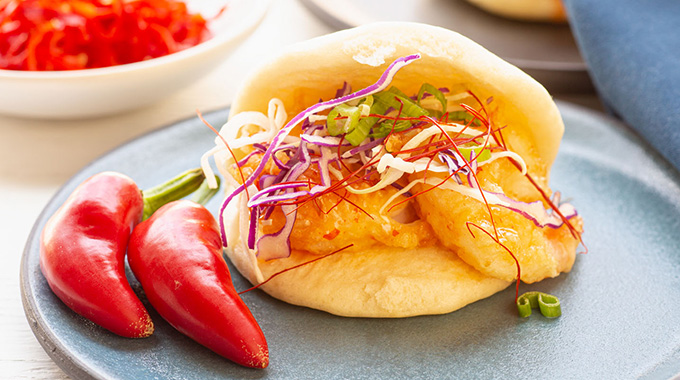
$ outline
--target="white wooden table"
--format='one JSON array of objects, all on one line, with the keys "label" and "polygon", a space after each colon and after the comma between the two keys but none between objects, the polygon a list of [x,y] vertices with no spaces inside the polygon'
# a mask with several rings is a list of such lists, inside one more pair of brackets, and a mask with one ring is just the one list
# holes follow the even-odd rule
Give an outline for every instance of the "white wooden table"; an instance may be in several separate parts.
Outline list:
[{"label": "white wooden table", "polygon": [[24,246],[33,224],[44,206],[62,184],[89,162],[113,148],[139,135],[181,119],[194,116],[197,109],[205,112],[229,105],[236,89],[246,72],[256,63],[280,47],[332,31],[330,27],[320,21],[295,0],[273,0],[270,10],[258,29],[225,63],[203,80],[156,105],[137,111],[111,117],[80,121],[47,121],[27,120],[0,116],[0,241],[2,245],[0,252],[0,379],[64,379],[68,378],[46,354],[32,333],[24,314],[20,296],[19,277],[20,261]]}]

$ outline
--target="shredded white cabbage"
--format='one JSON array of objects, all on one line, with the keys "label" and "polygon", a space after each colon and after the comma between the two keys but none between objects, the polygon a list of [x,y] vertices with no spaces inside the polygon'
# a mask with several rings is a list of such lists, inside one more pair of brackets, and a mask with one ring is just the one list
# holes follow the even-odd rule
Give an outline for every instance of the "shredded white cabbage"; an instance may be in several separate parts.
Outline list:
[{"label": "shredded white cabbage", "polygon": [[[215,137],[215,147],[204,153],[201,159],[201,166],[207,179],[210,188],[217,188],[217,183],[214,177],[214,172],[209,163],[209,157],[214,157],[217,168],[231,187],[238,186],[237,180],[231,176],[227,168],[234,163],[233,159],[225,144],[225,140],[232,150],[241,148],[258,143],[265,143],[271,140],[287,121],[287,115],[284,104],[280,99],[272,98],[268,105],[268,116],[260,112],[250,111],[242,112],[230,118],[228,122],[223,125],[219,132],[219,136]],[[260,132],[247,136],[237,137],[245,126],[252,126],[259,127]],[[299,138],[292,137],[283,141],[285,142],[299,143]]]},{"label": "shredded white cabbage", "polygon": [[441,128],[437,126],[432,126],[424,129],[408,141],[401,149],[405,151],[413,149],[417,147],[426,140],[434,135],[441,134],[443,130],[448,133],[452,133],[457,134],[462,132],[463,136],[477,137],[483,135],[483,132],[468,128],[465,125],[454,123],[448,124],[440,124]]},{"label": "shredded white cabbage", "polygon": [[[465,92],[459,92],[459,93],[444,95],[447,102],[447,109],[449,112],[459,110],[464,110],[459,105],[463,99],[473,98],[469,93]],[[428,109],[437,109],[441,110],[441,104],[437,98],[433,97],[423,97],[420,101],[421,107]]]},{"label": "shredded white cabbage", "polygon": [[428,170],[426,171],[439,172],[446,172],[449,170],[448,166],[432,160],[428,158],[421,158],[412,162],[408,162],[399,157],[395,157],[389,153],[385,153],[380,159],[376,167],[377,167],[378,172],[382,173],[389,167],[402,171],[404,173],[413,173]]},{"label": "shredded white cabbage", "polygon": [[511,159],[520,165],[521,170],[521,174],[524,175],[527,173],[527,167],[526,163],[519,154],[511,151],[501,151],[497,152],[491,152],[491,158],[487,160],[480,163],[480,165],[487,164],[496,160],[500,158],[507,157]]}]

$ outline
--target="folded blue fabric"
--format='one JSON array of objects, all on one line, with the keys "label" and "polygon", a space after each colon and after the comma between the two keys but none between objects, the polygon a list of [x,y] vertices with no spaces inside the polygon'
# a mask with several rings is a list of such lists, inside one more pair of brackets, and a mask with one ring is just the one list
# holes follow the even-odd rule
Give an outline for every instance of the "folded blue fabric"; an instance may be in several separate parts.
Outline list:
[{"label": "folded blue fabric", "polygon": [[680,169],[680,0],[564,0],[577,42],[587,64],[595,86],[604,103],[618,116],[635,129],[677,168]]}]

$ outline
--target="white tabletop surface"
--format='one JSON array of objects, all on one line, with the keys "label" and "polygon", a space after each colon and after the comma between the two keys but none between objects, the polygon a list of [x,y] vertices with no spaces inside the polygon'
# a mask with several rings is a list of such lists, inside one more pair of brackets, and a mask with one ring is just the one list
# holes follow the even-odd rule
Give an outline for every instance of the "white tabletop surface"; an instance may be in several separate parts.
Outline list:
[{"label": "white tabletop surface", "polygon": [[110,117],[80,121],[41,121],[20,119],[0,116],[0,239],[2,246],[0,257],[0,379],[64,379],[68,378],[44,351],[32,333],[24,314],[20,296],[19,271],[22,251],[33,224],[44,206],[62,184],[89,162],[113,148],[139,135],[181,119],[194,116],[197,109],[205,112],[229,105],[241,79],[252,66],[282,46],[329,32],[334,30],[315,17],[296,0],[273,0],[268,13],[260,26],[248,40],[222,65],[203,80],[156,105],[136,111]]},{"label": "white tabletop surface", "polygon": [[[0,259],[0,379],[69,379],[44,351],[33,334],[25,317],[21,301],[19,281],[19,268],[24,245],[34,222],[45,205],[62,184],[89,162],[115,147],[146,132],[185,118],[194,116],[197,109],[204,113],[229,105],[242,78],[252,66],[283,46],[333,31],[331,27],[323,23],[296,0],[274,0],[267,15],[258,29],[232,56],[206,78],[153,106],[124,114],[105,118],[74,121],[48,121],[20,119],[0,116],[0,239],[2,245]],[[571,96],[569,100],[590,104],[595,97],[589,96],[584,98]]]}]

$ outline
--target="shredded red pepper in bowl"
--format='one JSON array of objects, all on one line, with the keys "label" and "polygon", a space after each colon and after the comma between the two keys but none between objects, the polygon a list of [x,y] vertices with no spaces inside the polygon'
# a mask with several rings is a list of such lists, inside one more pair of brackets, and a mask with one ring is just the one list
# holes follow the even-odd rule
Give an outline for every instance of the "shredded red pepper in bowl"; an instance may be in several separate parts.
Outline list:
[{"label": "shredded red pepper in bowl", "polygon": [[206,19],[198,13],[190,13],[185,3],[177,0],[0,0],[0,69],[32,71],[50,71],[73,70],[106,67],[141,61],[168,55],[196,45],[210,38]]}]

